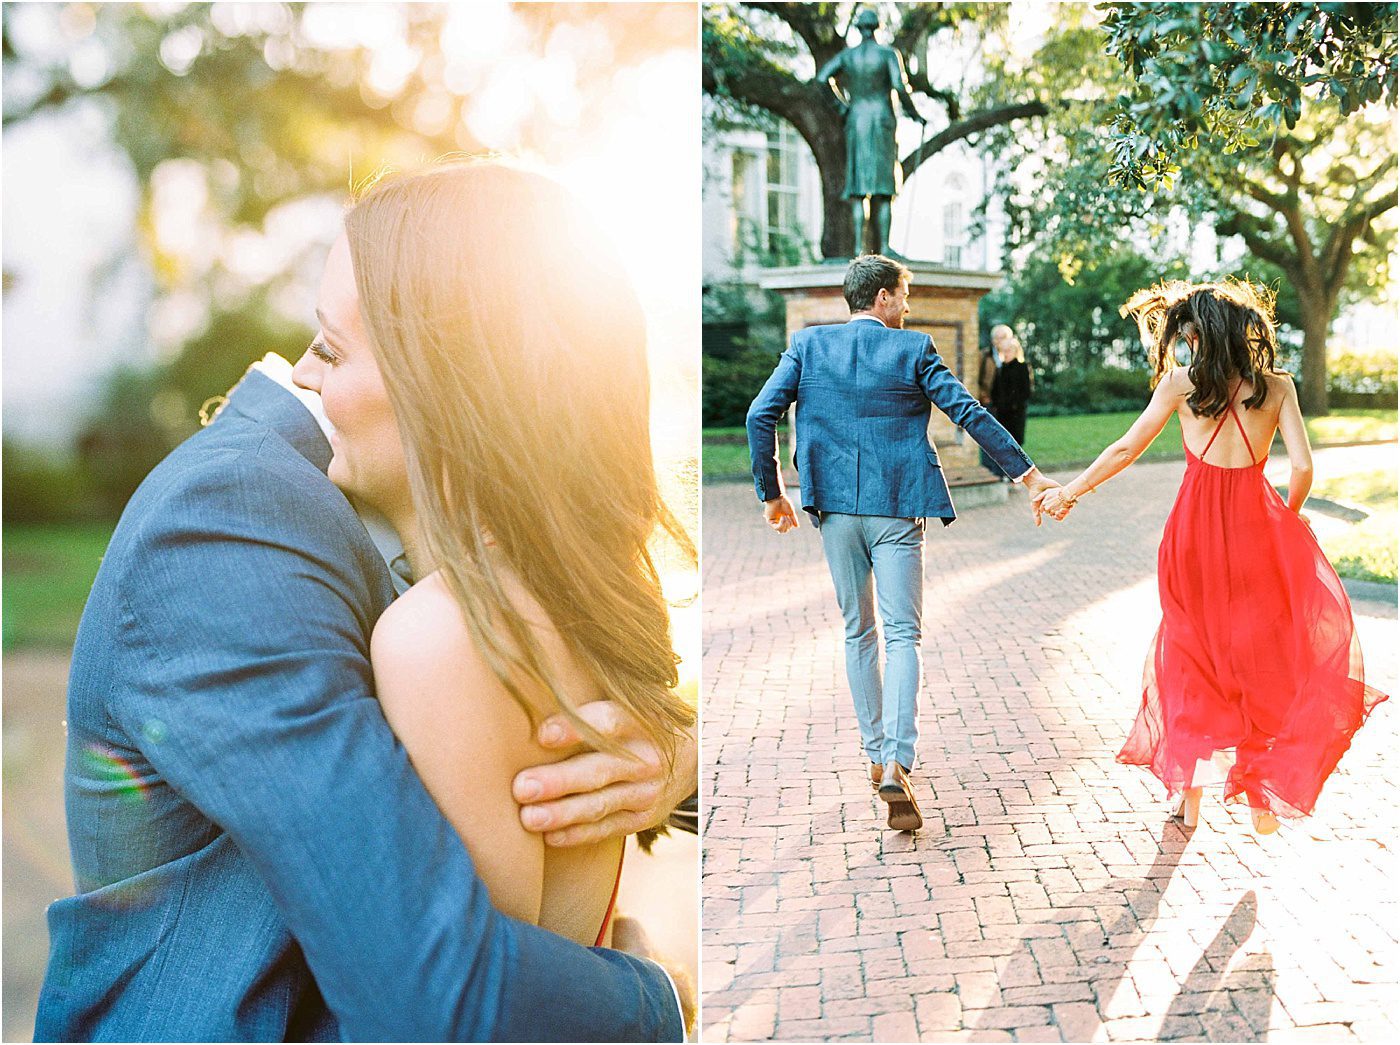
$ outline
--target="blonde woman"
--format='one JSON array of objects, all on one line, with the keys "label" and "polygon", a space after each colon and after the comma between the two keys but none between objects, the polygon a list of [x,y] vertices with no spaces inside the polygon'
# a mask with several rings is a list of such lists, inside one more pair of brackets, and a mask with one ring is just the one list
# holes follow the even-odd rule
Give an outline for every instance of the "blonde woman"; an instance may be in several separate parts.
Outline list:
[{"label": "blonde woman", "polygon": [[497,908],[586,945],[605,945],[625,840],[615,835],[583,846],[555,847],[522,826],[512,782],[523,768],[579,753],[540,746],[536,726],[562,709],[586,744],[604,753],[628,753],[621,743],[595,730],[576,709],[604,698],[631,714],[650,743],[636,744],[639,786],[656,787],[645,756],[658,750],[666,760],[694,721],[694,709],[678,697],[668,612],[649,547],[666,534],[694,553],[658,494],[651,449],[644,317],[618,258],[563,190],[546,178],[497,162],[458,162],[378,181],[356,200],[328,260],[317,307],[322,330],[294,370],[296,383],[318,393],[334,432],[328,477],[348,494],[380,512],[400,535],[416,583],[385,611],[374,630],[371,653],[378,700],[431,795],[460,835]]},{"label": "blonde woman", "polygon": [[1033,392],[1033,378],[1025,359],[1024,350],[1019,340],[1009,326],[1000,325],[992,329],[991,337],[999,358],[999,363],[990,388],[992,410],[997,419],[1019,444],[1024,444],[1028,402]]},{"label": "blonde woman", "polygon": [[[85,608],[69,675],[65,801],[75,892],[48,907],[49,960],[35,1023],[37,1040],[286,1041],[683,1040],[685,1023],[674,983],[633,938],[628,950],[579,947],[604,942],[623,835],[656,825],[695,788],[694,711],[672,693],[676,666],[648,540],[672,524],[657,495],[650,455],[642,318],[619,265],[555,184],[499,165],[456,166],[379,182],[350,211],[319,291],[320,334],[295,369],[275,356],[253,366],[209,424],[166,457],[141,484],[113,534]],[[373,507],[397,526],[418,584],[396,575],[393,533],[375,533]]]}]

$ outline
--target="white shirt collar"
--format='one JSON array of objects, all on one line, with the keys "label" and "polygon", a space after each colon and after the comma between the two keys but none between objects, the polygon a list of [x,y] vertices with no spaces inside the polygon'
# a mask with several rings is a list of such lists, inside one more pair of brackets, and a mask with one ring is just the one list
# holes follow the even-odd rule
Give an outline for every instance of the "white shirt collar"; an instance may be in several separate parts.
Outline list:
[{"label": "white shirt collar", "polygon": [[853,322],[861,320],[868,320],[876,322],[883,326],[887,325],[877,317],[869,314],[853,315],[848,322]]},{"label": "white shirt collar", "polygon": [[316,392],[296,386],[292,379],[293,365],[276,353],[268,353],[260,360],[253,363],[251,368],[265,375],[296,397],[309,411],[329,441],[334,429],[326,416],[320,397]]},{"label": "white shirt collar", "polygon": [[[395,561],[404,558],[404,547],[397,533],[385,518],[376,510],[352,497],[348,498],[380,554],[390,569],[391,578],[397,592],[402,595],[411,582],[394,568]],[[326,415],[319,395],[315,392],[295,385],[292,379],[293,365],[276,353],[269,353],[250,368],[261,373],[292,394],[308,411],[329,440],[334,429]]]}]

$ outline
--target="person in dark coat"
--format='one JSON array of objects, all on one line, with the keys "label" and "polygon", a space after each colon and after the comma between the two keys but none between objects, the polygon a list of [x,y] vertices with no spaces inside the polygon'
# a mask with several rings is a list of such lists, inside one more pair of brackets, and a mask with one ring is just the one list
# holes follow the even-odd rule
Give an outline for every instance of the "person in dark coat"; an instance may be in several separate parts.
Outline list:
[{"label": "person in dark coat", "polygon": [[993,331],[994,344],[1001,360],[991,387],[992,410],[997,419],[1019,444],[1024,443],[1028,403],[1033,393],[1033,382],[1030,369],[1025,361],[1023,347],[1009,327],[1000,327]]}]

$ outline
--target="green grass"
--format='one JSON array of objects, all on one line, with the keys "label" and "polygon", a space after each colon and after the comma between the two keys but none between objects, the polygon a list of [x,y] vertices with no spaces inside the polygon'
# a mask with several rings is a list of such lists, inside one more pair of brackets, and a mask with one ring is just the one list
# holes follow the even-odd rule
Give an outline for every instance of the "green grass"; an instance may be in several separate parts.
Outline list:
[{"label": "green grass", "polygon": [[7,651],[20,648],[66,649],[71,645],[84,604],[113,529],[111,524],[53,524],[49,525],[6,525],[3,536],[3,648]]},{"label": "green grass", "polygon": [[[1124,434],[1139,415],[1131,412],[1091,415],[1030,418],[1027,423],[1025,447],[1027,453],[1044,473],[1082,466],[1090,462],[1106,447]],[[1178,419],[1173,415],[1164,430],[1141,457],[1142,461],[1167,460],[1183,457]]]},{"label": "green grass", "polygon": [[1346,531],[1323,539],[1323,547],[1340,576],[1393,584],[1397,582],[1397,534],[1400,530],[1400,512],[1397,508],[1397,478],[1393,470],[1376,470],[1334,477],[1316,484],[1310,494],[1363,509],[1371,513],[1366,519],[1349,527]]},{"label": "green grass", "polygon": [[719,481],[741,479],[751,474],[751,467],[747,445],[728,442],[710,442],[707,438],[704,444],[702,458],[702,472],[704,481]]},{"label": "green grass", "polygon": [[[1028,420],[1025,449],[1043,471],[1049,472],[1084,466],[1093,460],[1102,449],[1126,432],[1138,415],[1132,412],[1033,418]],[[1361,442],[1379,442],[1397,439],[1396,410],[1348,409],[1306,422],[1313,447]],[[743,478],[751,473],[743,428],[709,428],[704,430],[703,476],[708,481]],[[1179,423],[1174,416],[1141,459],[1146,461],[1179,459],[1183,456]]]},{"label": "green grass", "polygon": [[1336,411],[1326,417],[1314,418],[1307,421],[1309,436],[1313,446],[1335,445],[1349,443],[1394,441],[1397,437],[1397,411],[1393,409],[1349,409]]}]

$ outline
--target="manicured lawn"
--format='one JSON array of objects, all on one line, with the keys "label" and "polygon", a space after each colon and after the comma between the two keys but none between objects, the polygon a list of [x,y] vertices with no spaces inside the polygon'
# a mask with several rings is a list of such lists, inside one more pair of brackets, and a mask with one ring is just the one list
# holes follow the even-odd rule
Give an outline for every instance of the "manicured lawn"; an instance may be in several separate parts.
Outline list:
[{"label": "manicured lawn", "polygon": [[1397,583],[1397,535],[1400,531],[1400,512],[1397,508],[1397,479],[1393,470],[1377,470],[1340,476],[1317,483],[1311,492],[1315,496],[1364,509],[1371,514],[1366,519],[1322,540],[1323,547],[1340,576],[1362,580]]},{"label": "manicured lawn", "polygon": [[[705,481],[720,481],[742,479],[751,474],[751,468],[747,444],[728,441],[711,441],[707,430],[702,455],[703,477]],[[779,440],[780,446],[784,445],[786,436],[781,434]]]},{"label": "manicured lawn", "polygon": [[[1092,461],[1103,448],[1123,434],[1138,416],[1133,412],[1033,418],[1027,424],[1026,450],[1042,470],[1048,472],[1080,467]],[[1315,446],[1395,440],[1397,430],[1395,410],[1355,410],[1342,410],[1307,422],[1311,442]],[[704,430],[703,473],[706,480],[741,479],[751,474],[743,428],[713,428]],[[1175,416],[1143,456],[1144,461],[1181,458],[1182,451],[1179,425]]]},{"label": "manicured lawn", "polygon": [[1310,440],[1314,446],[1353,443],[1393,441],[1397,438],[1397,411],[1393,409],[1350,409],[1337,411],[1325,417],[1311,419],[1307,421]]},{"label": "manicured lawn", "polygon": [[[1090,462],[1108,445],[1124,434],[1138,415],[1131,412],[1109,414],[1031,418],[1027,423],[1025,450],[1044,473],[1085,465]],[[1178,419],[1173,415],[1166,427],[1140,459],[1144,461],[1175,459],[1183,455]]]},{"label": "manicured lawn", "polygon": [[114,528],[109,524],[58,524],[50,525],[5,525],[3,535],[3,649],[35,647],[61,649],[71,646],[84,603]]}]

